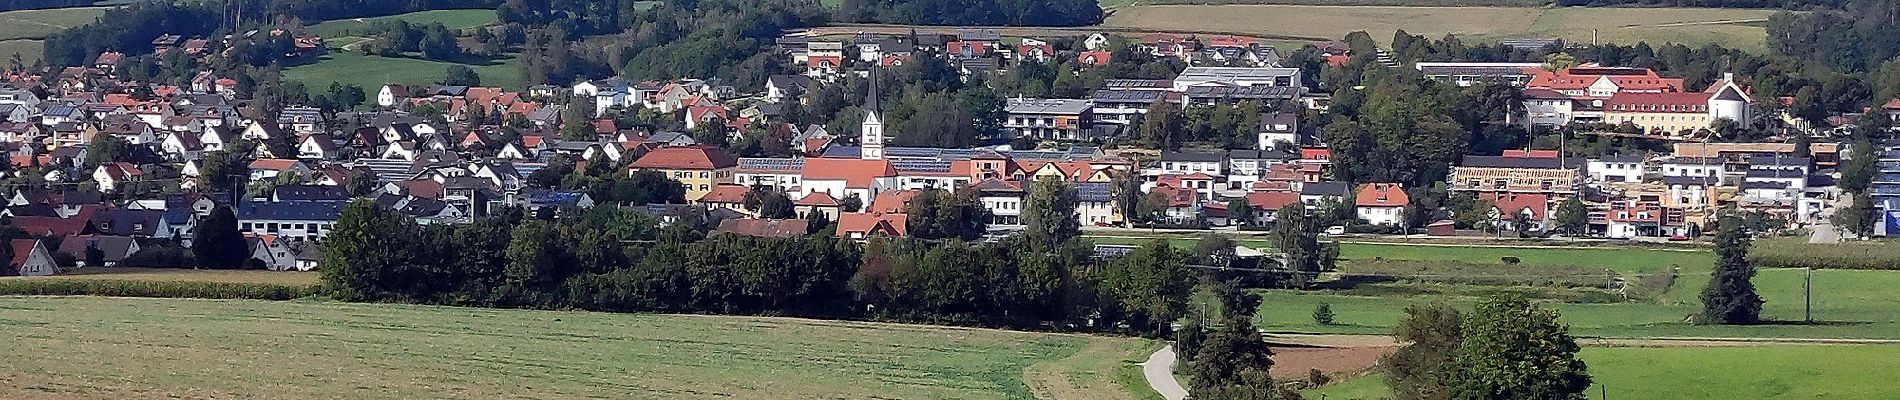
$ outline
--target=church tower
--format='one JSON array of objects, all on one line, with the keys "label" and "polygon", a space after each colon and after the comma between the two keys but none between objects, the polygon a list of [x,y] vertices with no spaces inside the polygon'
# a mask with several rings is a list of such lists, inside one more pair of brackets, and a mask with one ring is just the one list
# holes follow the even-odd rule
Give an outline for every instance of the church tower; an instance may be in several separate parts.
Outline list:
[{"label": "church tower", "polygon": [[861,158],[868,160],[884,160],[884,140],[883,127],[879,94],[879,67],[873,66],[869,75],[870,79],[868,93],[862,108],[865,110],[865,116],[861,124],[859,143],[861,147]]}]

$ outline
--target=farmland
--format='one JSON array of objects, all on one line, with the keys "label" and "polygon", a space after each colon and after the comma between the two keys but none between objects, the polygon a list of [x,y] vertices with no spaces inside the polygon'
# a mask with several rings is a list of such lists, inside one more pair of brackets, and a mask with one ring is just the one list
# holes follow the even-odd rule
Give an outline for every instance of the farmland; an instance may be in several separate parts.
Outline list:
[{"label": "farmland", "polygon": [[0,330],[16,348],[37,349],[0,360],[0,398],[250,397],[271,398],[524,398],[622,397],[634,392],[656,398],[1024,398],[1062,392],[1064,398],[1135,398],[1124,384],[1140,384],[1138,368],[1127,361],[1143,358],[1153,347],[1143,340],[888,324],[753,317],[638,315],[294,301],[289,302],[63,297],[0,297]]},{"label": "farmland", "polygon": [[[303,81],[307,87],[315,89],[326,87],[332,82],[357,85],[372,93],[383,85],[391,83],[420,85],[433,83],[443,79],[447,66],[456,64],[446,62],[408,58],[390,58],[364,55],[348,51],[333,51],[315,63],[284,69],[285,79]],[[484,86],[497,86],[512,90],[521,90],[520,72],[517,59],[507,58],[489,65],[468,65],[480,75]]]},{"label": "farmland", "polygon": [[424,24],[441,23],[451,30],[460,30],[495,24],[498,20],[495,10],[485,9],[458,9],[454,10],[431,10],[378,17],[335,20],[322,22],[308,27],[311,33],[328,38],[348,36],[362,36],[371,25],[380,22],[401,20],[413,24]]},{"label": "farmland", "polygon": [[[1617,399],[1884,399],[1900,388],[1900,370],[1887,367],[1895,357],[1900,357],[1900,345],[1820,346],[1777,345],[1772,346],[1716,347],[1587,347],[1580,353],[1597,385],[1587,391],[1588,398],[1598,399],[1601,392]],[[1381,399],[1389,392],[1381,375],[1371,374],[1307,392],[1308,398],[1347,399]]]},{"label": "farmland", "polygon": [[[1397,323],[1406,305],[1442,301],[1461,306],[1473,304],[1479,296],[1503,292],[1526,293],[1563,312],[1563,319],[1578,335],[1610,337],[1786,337],[1900,339],[1900,299],[1890,295],[1892,287],[1900,287],[1900,271],[1820,270],[1813,271],[1813,324],[1796,323],[1804,320],[1803,269],[1761,269],[1754,282],[1765,301],[1764,318],[1788,323],[1753,326],[1702,326],[1690,324],[1685,319],[1699,310],[1699,293],[1706,284],[1713,261],[1712,252],[1632,248],[1523,248],[1342,243],[1340,269],[1349,272],[1371,259],[1455,262],[1517,270],[1546,268],[1560,271],[1583,267],[1611,270],[1633,282],[1643,281],[1641,277],[1674,269],[1681,272],[1665,292],[1627,301],[1601,296],[1584,300],[1553,294],[1557,288],[1401,282],[1366,284],[1347,290],[1266,290],[1254,323],[1266,330],[1288,332],[1385,334]],[[1328,303],[1337,315],[1338,325],[1319,325],[1312,322],[1312,310],[1321,302]],[[1146,239],[1092,238],[1097,243],[1140,244]],[[1500,260],[1507,255],[1521,260],[1518,266],[1504,266]],[[1176,247],[1191,248],[1193,239],[1173,240]],[[1238,241],[1241,245],[1265,247],[1265,243],[1251,239]],[[1799,251],[1794,246],[1779,251]]]},{"label": "farmland", "polygon": [[1559,37],[1575,42],[1589,42],[1592,28],[1597,30],[1600,41],[1629,44],[1639,41],[1684,43],[1693,46],[1712,43],[1754,51],[1765,49],[1765,30],[1761,24],[1775,10],[1677,8],[1612,8],[1440,7],[1275,5],[1144,5],[1119,8],[1103,22],[1104,27],[1155,30],[1176,30],[1240,34],[1294,39],[1337,40],[1354,31],[1367,31],[1375,41],[1388,41],[1397,29],[1435,39],[1451,33],[1471,41],[1483,41],[1514,37]]},{"label": "farmland", "polygon": [[105,7],[80,7],[74,8],[27,10],[0,12],[0,60],[5,60],[16,54],[21,55],[22,63],[30,65],[42,57],[43,47],[41,39],[64,29],[93,22],[104,13]]}]

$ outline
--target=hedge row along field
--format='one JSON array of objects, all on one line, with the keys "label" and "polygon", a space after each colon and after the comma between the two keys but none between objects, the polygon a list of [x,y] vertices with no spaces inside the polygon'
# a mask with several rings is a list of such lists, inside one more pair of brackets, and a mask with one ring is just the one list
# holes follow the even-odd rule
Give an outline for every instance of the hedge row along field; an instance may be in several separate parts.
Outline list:
[{"label": "hedge row along field", "polygon": [[0,295],[146,297],[224,299],[288,300],[310,296],[318,292],[315,285],[259,283],[163,281],[116,280],[106,279],[72,279],[10,278],[0,280]]}]

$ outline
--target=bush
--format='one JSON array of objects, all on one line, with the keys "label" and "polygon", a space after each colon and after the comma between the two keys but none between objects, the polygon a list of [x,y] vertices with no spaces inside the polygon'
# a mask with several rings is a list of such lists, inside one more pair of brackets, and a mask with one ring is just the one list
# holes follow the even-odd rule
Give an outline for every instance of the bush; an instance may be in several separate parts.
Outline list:
[{"label": "bush", "polygon": [[189,250],[175,245],[161,246],[156,246],[142,248],[137,252],[128,256],[118,264],[123,267],[176,268],[188,268],[195,265],[195,260]]},{"label": "bush", "polygon": [[294,285],[255,283],[152,281],[93,279],[69,279],[21,278],[0,280],[0,295],[103,296],[182,298],[286,300],[310,296],[316,293],[316,285]]},{"label": "bush", "polygon": [[1313,313],[1314,322],[1320,325],[1333,325],[1335,322],[1335,315],[1331,308],[1329,303],[1323,302],[1317,303],[1317,305]]},{"label": "bush", "polygon": [[1505,256],[1500,258],[1501,262],[1507,265],[1515,265],[1519,264],[1522,260],[1518,257],[1512,256]]}]

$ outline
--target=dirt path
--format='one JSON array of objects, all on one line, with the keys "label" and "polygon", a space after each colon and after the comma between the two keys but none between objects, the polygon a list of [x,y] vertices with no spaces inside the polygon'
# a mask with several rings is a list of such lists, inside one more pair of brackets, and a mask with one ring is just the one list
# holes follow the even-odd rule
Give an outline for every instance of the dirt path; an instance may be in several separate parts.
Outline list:
[{"label": "dirt path", "polygon": [[1153,353],[1145,362],[1141,364],[1145,378],[1149,385],[1166,400],[1182,400],[1187,398],[1188,392],[1173,375],[1173,368],[1176,363],[1176,356],[1170,344]]}]

